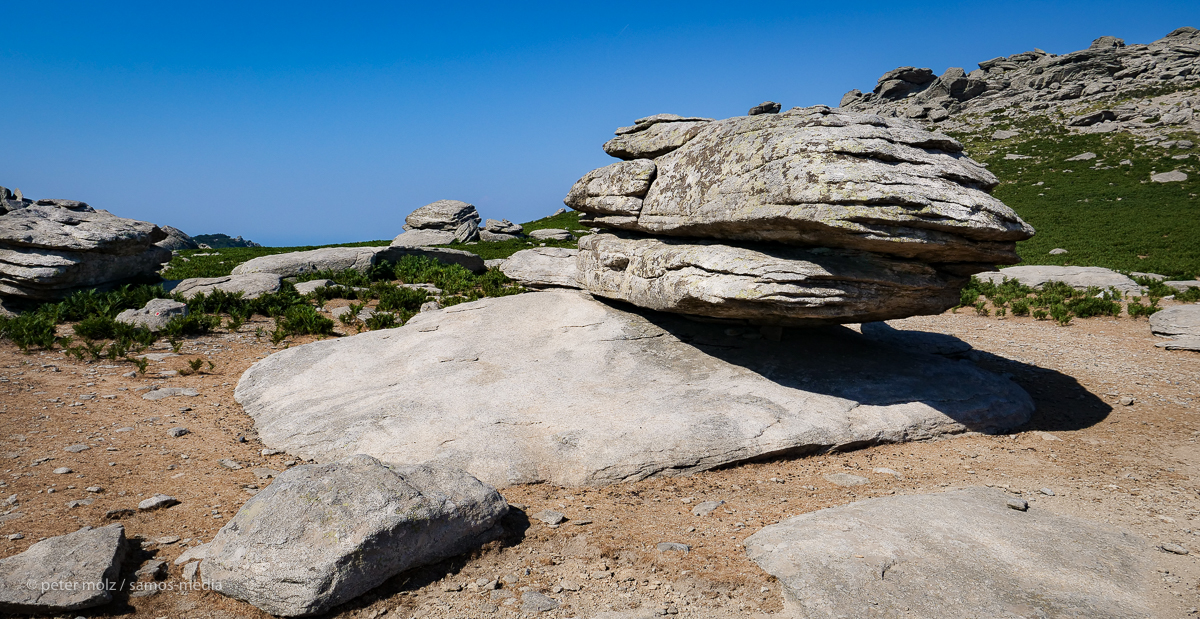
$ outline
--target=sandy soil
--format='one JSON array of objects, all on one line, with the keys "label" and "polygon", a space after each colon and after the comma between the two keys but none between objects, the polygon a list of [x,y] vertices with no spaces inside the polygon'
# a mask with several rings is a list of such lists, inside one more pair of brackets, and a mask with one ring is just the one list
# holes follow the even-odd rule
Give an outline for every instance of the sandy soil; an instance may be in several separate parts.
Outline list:
[{"label": "sandy soil", "polygon": [[[542,617],[558,617],[670,615],[681,617],[768,617],[781,610],[780,586],[744,557],[741,541],[764,526],[801,513],[885,494],[930,492],[972,485],[996,485],[1030,500],[1032,507],[1106,522],[1143,536],[1150,547],[1172,542],[1200,552],[1200,508],[1196,496],[1200,467],[1198,403],[1200,354],[1156,349],[1145,320],[1098,318],[1076,321],[1068,327],[1020,318],[997,319],[962,312],[892,322],[893,326],[953,334],[975,346],[976,363],[1012,377],[1035,397],[1039,412],[1023,431],[1003,436],[970,435],[932,442],[877,446],[850,452],[735,466],[682,478],[656,479],[604,488],[513,487],[502,492],[516,508],[506,521],[507,536],[473,554],[403,574],[329,615],[339,617],[516,617],[522,591],[541,591],[561,603]],[[258,317],[235,334],[220,332],[185,342],[179,355],[152,362],[145,376],[123,377],[135,367],[127,362],[77,362],[56,351],[23,355],[8,342],[0,345],[0,498],[16,495],[0,507],[0,557],[19,553],[40,539],[110,522],[109,511],[128,509],[155,493],[170,494],[182,503],[166,510],[118,515],[140,549],[126,572],[152,557],[170,562],[166,586],[180,587],[182,566],[171,563],[187,548],[209,540],[251,494],[270,483],[269,474],[297,464],[288,454],[265,455],[251,422],[231,397],[239,376],[250,364],[274,350],[267,337],[255,338],[256,327],[270,332],[270,322]],[[121,593],[109,607],[61,616],[195,617],[267,617],[255,608],[212,592],[167,590],[144,598]],[[1154,593],[1161,617],[1190,617],[1200,605],[1196,557],[1155,551],[1160,589]],[[148,401],[141,397],[151,386],[195,388],[199,395]],[[844,488],[827,481],[827,474],[851,472],[871,479],[868,485]],[[547,508],[565,513],[569,521],[553,527],[527,516]],[[214,366],[189,376],[157,374],[183,368],[193,358]],[[691,506],[712,499],[726,502],[707,517],[692,516]],[[690,553],[657,551],[660,541],[691,545]],[[175,426],[190,430],[179,438],[167,434]],[[298,345],[313,338],[295,338],[283,344]],[[88,447],[76,453],[63,450],[75,444]]]}]

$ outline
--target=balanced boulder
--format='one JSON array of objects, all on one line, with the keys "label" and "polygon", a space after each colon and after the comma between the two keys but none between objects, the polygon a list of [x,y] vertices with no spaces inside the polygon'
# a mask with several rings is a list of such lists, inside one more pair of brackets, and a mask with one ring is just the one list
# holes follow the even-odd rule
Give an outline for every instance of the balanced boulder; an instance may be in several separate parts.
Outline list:
[{"label": "balanced boulder", "polygon": [[817,451],[853,445],[919,440],[967,432],[1000,432],[1027,422],[1033,410],[1032,400],[1017,384],[969,364],[876,344],[845,327],[770,332],[688,320],[675,315],[613,306],[578,291],[562,289],[479,300],[419,314],[402,327],[312,343],[278,352],[248,368],[236,387],[235,398],[252,418],[265,446],[325,463],[360,452],[396,463],[438,462],[456,466],[495,486],[543,482],[567,486],[600,485],[655,476],[684,474],[771,455]]},{"label": "balanced boulder", "polygon": [[1107,526],[1030,507],[1025,512],[1010,508],[1004,491],[982,488],[970,488],[942,493],[875,498],[804,514],[765,528],[745,540],[748,557],[782,583],[785,615],[800,617],[1084,617],[1102,619],[1157,616],[1149,598],[1155,586],[1151,542]]},{"label": "balanced boulder", "polygon": [[220,593],[246,602],[277,616],[303,616],[317,614],[359,596],[404,570],[466,552],[498,536],[503,531],[498,524],[509,508],[497,491],[458,469],[436,465],[392,466],[366,455],[355,455],[337,463],[297,466],[278,475],[272,484],[252,497],[218,533],[209,546],[199,572],[206,583],[220,583]]},{"label": "balanced boulder", "polygon": [[[584,213],[579,222],[619,232],[582,240],[578,260],[578,283],[591,293],[665,311],[784,325],[829,322],[859,322],[942,312],[958,303],[959,291],[970,275],[1019,261],[1014,244],[1033,235],[1033,229],[989,192],[998,182],[994,175],[964,155],[962,145],[947,135],[929,132],[912,122],[818,106],[713,121],[660,115],[617,130],[618,135],[604,150],[627,160],[589,172],[572,187],[564,203]],[[686,138],[634,152],[628,146],[637,135],[664,136],[686,125]],[[897,74],[897,79],[924,79],[918,72]]]},{"label": "balanced boulder", "polygon": [[37,300],[49,300],[63,297],[77,290],[108,285],[141,277],[154,277],[160,266],[171,259],[171,251],[154,244],[167,238],[167,234],[155,224],[117,217],[106,211],[97,211],[85,203],[68,200],[18,200],[13,197],[2,201],[3,207],[0,211],[0,295]]},{"label": "balanced boulder", "polygon": [[162,230],[168,234],[167,238],[156,243],[157,246],[174,251],[199,249],[199,243],[190,236],[178,229],[170,226],[161,226]]},{"label": "balanced boulder", "polygon": [[39,541],[23,552],[0,560],[0,611],[7,613],[51,613],[78,610],[98,606],[110,602],[125,554],[126,539],[122,525],[116,524],[96,529],[85,527],[76,532]]},{"label": "balanced boulder", "polygon": [[447,244],[453,242],[465,242],[478,240],[480,217],[475,206],[458,200],[440,200],[416,209],[406,218],[405,231],[392,242],[393,246],[416,247]]}]

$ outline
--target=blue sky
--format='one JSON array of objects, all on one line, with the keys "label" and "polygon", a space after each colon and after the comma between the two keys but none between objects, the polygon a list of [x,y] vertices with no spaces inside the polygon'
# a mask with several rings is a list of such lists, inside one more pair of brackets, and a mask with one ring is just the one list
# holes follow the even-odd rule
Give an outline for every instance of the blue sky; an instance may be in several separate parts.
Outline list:
[{"label": "blue sky", "polygon": [[0,185],[21,188],[28,197],[80,199],[123,216],[176,226],[191,234],[224,232],[276,246],[392,238],[412,209],[441,198],[475,203],[484,216],[525,222],[556,211],[572,183],[589,170],[613,161],[599,148],[615,128],[641,116],[665,112],[721,118],[738,115],[765,99],[779,101],[786,107],[836,103],[851,88],[870,90],[880,74],[901,64],[944,70],[1038,47],[1056,54],[1081,49],[1103,34],[1145,44],[1184,24],[1200,27],[1200,3],[1192,2],[708,2],[498,3],[41,3],[0,1],[0,84]]}]

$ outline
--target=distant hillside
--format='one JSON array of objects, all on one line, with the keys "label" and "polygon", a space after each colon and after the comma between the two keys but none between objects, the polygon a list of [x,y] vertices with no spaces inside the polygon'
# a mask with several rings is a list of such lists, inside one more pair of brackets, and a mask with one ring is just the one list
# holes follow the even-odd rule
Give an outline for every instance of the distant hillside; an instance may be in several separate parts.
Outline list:
[{"label": "distant hillside", "polygon": [[255,247],[262,247],[261,245],[252,241],[244,240],[241,236],[235,237],[229,237],[227,234],[213,234],[197,235],[192,238],[198,243],[206,245],[210,248]]},{"label": "distant hillside", "polygon": [[[994,193],[1039,231],[1034,238],[1017,245],[1024,262],[1036,264],[1088,265],[1189,277],[1200,276],[1200,167],[1197,163],[1200,130],[1200,30],[1184,26],[1153,43],[1129,45],[1111,35],[1096,39],[1088,49],[1057,56],[1038,49],[980,62],[975,71],[952,68],[936,78],[930,69],[903,67],[885,73],[872,92],[850,91],[840,101],[843,108],[914,120],[963,141],[971,157],[989,166],[1001,181]],[[1067,254],[1048,254],[1055,248],[1067,249]]]}]

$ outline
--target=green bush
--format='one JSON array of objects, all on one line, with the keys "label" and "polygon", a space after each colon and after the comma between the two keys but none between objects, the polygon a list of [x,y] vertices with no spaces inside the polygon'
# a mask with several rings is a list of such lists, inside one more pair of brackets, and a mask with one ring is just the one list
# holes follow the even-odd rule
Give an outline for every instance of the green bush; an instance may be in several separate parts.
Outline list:
[{"label": "green bush", "polygon": [[18,346],[23,352],[28,352],[33,347],[49,349],[54,346],[56,339],[56,322],[50,315],[38,312],[27,312],[12,318],[0,317],[0,338],[8,339]]},{"label": "green bush", "polygon": [[427,290],[399,287],[385,283],[375,283],[371,289],[378,295],[379,301],[376,309],[380,311],[391,311],[406,310],[413,313],[418,312],[422,304],[429,299]]},{"label": "green bush", "polygon": [[314,307],[307,305],[297,305],[287,309],[278,321],[279,328],[286,333],[300,335],[306,334],[321,335],[332,334],[334,325],[333,321],[321,315]]}]

